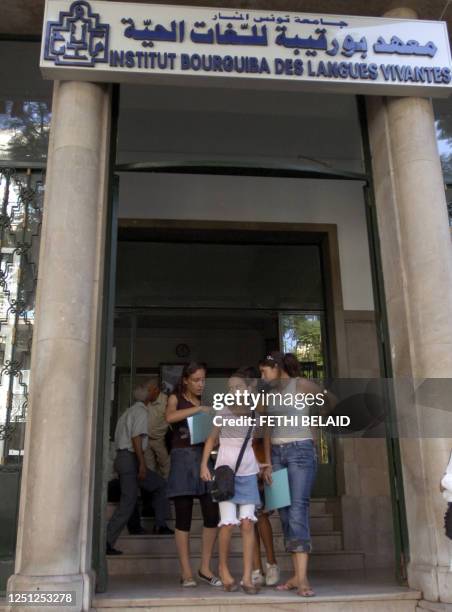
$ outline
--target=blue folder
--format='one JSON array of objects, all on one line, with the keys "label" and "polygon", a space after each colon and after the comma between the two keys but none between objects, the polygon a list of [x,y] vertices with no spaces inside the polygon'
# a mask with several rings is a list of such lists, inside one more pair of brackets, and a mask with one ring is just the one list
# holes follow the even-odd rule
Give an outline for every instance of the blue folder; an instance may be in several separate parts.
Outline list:
[{"label": "blue folder", "polygon": [[287,468],[283,468],[272,473],[272,484],[270,485],[265,484],[265,509],[269,511],[272,510],[285,507],[291,505],[291,500]]},{"label": "blue folder", "polygon": [[213,423],[213,419],[212,414],[203,413],[199,413],[187,418],[190,434],[190,444],[192,445],[204,442],[207,438],[211,432]]}]

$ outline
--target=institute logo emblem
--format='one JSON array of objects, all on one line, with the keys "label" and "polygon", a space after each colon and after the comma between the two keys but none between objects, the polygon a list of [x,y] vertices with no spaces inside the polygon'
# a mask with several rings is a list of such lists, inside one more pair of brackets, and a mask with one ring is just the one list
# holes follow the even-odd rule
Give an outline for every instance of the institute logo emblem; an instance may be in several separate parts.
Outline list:
[{"label": "institute logo emblem", "polygon": [[58,21],[49,21],[46,27],[44,59],[51,61],[56,65],[93,67],[98,63],[108,62],[110,25],[100,23],[99,14],[93,12],[89,3],[85,0],[77,0],[70,5],[69,11],[60,11]]}]

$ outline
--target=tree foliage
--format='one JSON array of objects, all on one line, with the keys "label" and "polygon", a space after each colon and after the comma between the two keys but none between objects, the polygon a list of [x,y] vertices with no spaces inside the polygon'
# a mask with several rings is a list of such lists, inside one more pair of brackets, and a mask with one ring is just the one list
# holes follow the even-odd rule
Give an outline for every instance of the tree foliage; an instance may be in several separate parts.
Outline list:
[{"label": "tree foliage", "polygon": [[16,161],[43,161],[47,158],[48,139],[51,115],[48,104],[44,102],[29,101],[31,102],[22,102],[19,113],[13,109],[17,105],[13,103],[8,103],[9,111],[3,119],[1,123],[1,129],[5,131],[11,131],[11,136],[3,150],[7,158]]},{"label": "tree foliage", "polygon": [[283,319],[283,335],[288,345],[293,347],[293,351],[300,361],[307,361],[316,362],[319,366],[323,364],[322,335],[320,315],[294,314],[289,315],[285,315]]}]

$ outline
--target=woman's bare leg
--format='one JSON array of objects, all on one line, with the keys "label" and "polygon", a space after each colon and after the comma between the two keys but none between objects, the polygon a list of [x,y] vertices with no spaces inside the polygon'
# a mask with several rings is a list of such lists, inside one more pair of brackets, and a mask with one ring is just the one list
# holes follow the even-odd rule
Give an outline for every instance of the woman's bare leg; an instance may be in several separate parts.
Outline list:
[{"label": "woman's bare leg", "polygon": [[263,575],[263,568],[262,564],[261,555],[260,541],[259,532],[257,524],[256,523],[254,527],[255,531],[255,539],[253,555],[253,571],[259,570]]},{"label": "woman's bare leg", "polygon": [[242,580],[244,585],[247,586],[252,587],[252,576],[251,576],[253,564],[254,541],[255,537],[254,530],[254,523],[249,519],[242,519],[240,525],[242,537],[243,549],[243,575]]},{"label": "woman's bare leg", "polygon": [[296,569],[297,581],[297,586],[299,591],[305,591],[310,590],[310,586],[307,575],[308,561],[309,557],[308,553],[301,552],[297,553],[293,553],[293,562]]},{"label": "woman's bare leg", "polygon": [[218,528],[211,528],[203,527],[202,536],[202,548],[201,565],[200,569],[201,573],[208,577],[212,577],[212,572],[210,568],[210,565],[214,547],[215,545],[217,534]]},{"label": "woman's bare leg", "polygon": [[192,571],[190,563],[189,546],[189,532],[175,529],[175,539],[181,568],[182,578],[185,579],[192,578]]},{"label": "woman's bare leg", "polygon": [[234,582],[234,579],[229,570],[229,552],[231,536],[232,536],[233,525],[222,525],[219,530],[219,572],[223,585],[228,585]]},{"label": "woman's bare leg", "polygon": [[258,518],[257,527],[265,549],[267,562],[273,565],[277,563],[275,557],[273,541],[273,532],[271,523],[267,514],[261,514]]}]

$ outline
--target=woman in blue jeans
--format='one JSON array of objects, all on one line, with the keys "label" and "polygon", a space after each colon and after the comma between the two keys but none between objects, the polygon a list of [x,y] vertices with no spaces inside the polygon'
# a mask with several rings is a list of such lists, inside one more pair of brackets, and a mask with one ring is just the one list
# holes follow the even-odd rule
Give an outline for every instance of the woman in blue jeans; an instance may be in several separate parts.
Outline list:
[{"label": "woman in blue jeans", "polygon": [[[270,466],[265,469],[264,477],[267,483],[272,484],[272,472],[287,467],[291,500],[291,505],[279,510],[284,536],[286,550],[292,553],[294,575],[286,583],[277,586],[277,590],[289,590],[296,589],[300,596],[311,597],[316,595],[310,586],[307,576],[308,556],[312,549],[310,529],[310,497],[317,470],[317,453],[310,427],[277,425],[268,427],[265,438],[266,462]],[[300,377],[299,365],[295,355],[288,353],[284,354],[276,351],[268,355],[260,364],[263,379],[267,383],[266,408],[269,414],[288,416],[307,414],[309,410],[308,406],[303,407],[301,394],[311,394],[316,397],[315,401],[321,403],[323,395],[321,389],[313,382]]]}]

